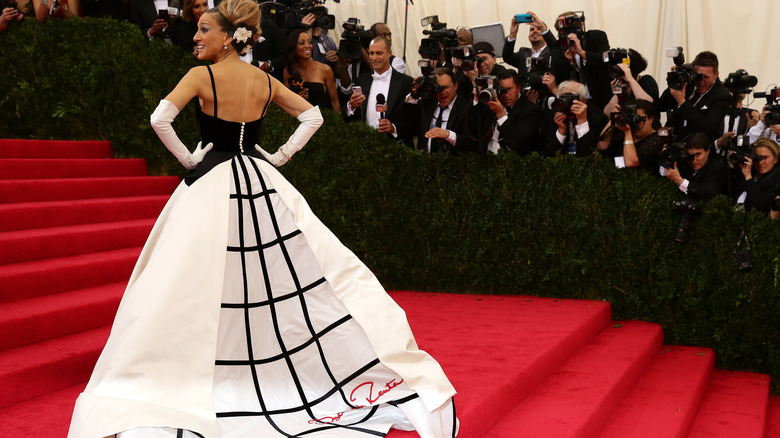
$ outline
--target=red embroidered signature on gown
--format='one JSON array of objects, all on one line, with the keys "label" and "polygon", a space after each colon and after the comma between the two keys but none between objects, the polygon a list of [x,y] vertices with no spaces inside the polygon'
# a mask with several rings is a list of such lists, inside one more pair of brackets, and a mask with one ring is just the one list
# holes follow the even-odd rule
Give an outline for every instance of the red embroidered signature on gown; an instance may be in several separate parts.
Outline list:
[{"label": "red embroidered signature on gown", "polygon": [[[382,396],[386,394],[396,387],[403,383],[403,379],[397,382],[393,379],[385,384],[384,389],[379,390],[376,394],[374,392],[375,382],[366,382],[361,384],[354,388],[350,395],[350,401],[354,402],[358,401],[359,395],[356,398],[356,394],[362,388],[368,391],[365,395],[365,399],[368,405],[372,405],[379,400]],[[330,417],[326,416],[318,419],[309,420],[308,424],[319,424],[332,423],[340,420],[345,413],[346,412],[339,412],[336,416]],[[364,408],[364,405],[356,405],[356,409]]]}]

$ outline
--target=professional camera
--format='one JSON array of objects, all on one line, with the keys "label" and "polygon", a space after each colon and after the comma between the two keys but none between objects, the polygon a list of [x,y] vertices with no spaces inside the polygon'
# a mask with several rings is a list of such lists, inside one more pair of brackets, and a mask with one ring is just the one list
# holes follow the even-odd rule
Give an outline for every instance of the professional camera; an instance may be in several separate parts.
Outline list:
[{"label": "professional camera", "polygon": [[693,217],[701,211],[700,205],[688,199],[684,200],[672,202],[676,210],[676,211],[683,213],[675,229],[674,241],[681,243],[684,243],[688,241],[692,223]]},{"label": "professional camera", "polygon": [[573,117],[571,111],[574,101],[580,100],[578,94],[568,93],[564,93],[553,100],[550,104],[550,108],[555,112],[563,113],[569,117]]},{"label": "professional camera", "polygon": [[549,88],[543,84],[543,78],[545,74],[551,72],[551,56],[534,58],[530,57],[526,58],[526,67],[528,71],[520,77],[520,83],[523,90],[526,91],[530,89],[535,91],[543,96],[547,95],[549,92]]},{"label": "professional camera", "polygon": [[617,96],[617,100],[618,104],[622,105],[628,102],[630,94],[629,92],[630,88],[627,83],[620,83],[612,86],[612,93]]},{"label": "professional camera", "polygon": [[632,104],[624,104],[626,105],[621,105],[620,110],[613,111],[610,116],[613,126],[628,126],[631,128],[635,128],[639,122],[647,120],[645,116],[641,116],[636,113],[636,106]]},{"label": "professional camera", "polygon": [[624,71],[617,64],[625,64],[630,65],[630,61],[631,49],[616,48],[603,52],[603,61],[608,67],[607,73],[614,79],[616,79],[624,77]]},{"label": "professional camera", "polygon": [[[444,90],[444,86],[440,85],[436,82],[436,75],[429,75],[427,76],[421,76],[415,79],[412,88],[411,97],[415,99],[431,99],[435,98],[437,93]],[[416,91],[414,90],[416,85]]]},{"label": "professional camera", "polygon": [[694,84],[702,80],[703,76],[695,71],[695,68],[693,64],[684,62],[684,56],[682,47],[674,47],[666,50],[666,56],[673,58],[674,66],[671,71],[667,73],[667,77],[666,79],[668,87],[677,90],[681,90],[685,84]]},{"label": "professional camera", "polygon": [[556,27],[560,33],[557,42],[558,47],[562,50],[568,49],[573,43],[568,37],[569,34],[574,33],[582,43],[585,35],[584,26],[585,19],[584,12],[580,11],[574,13],[561,16],[556,20]]},{"label": "professional camera", "polygon": [[766,98],[769,107],[767,108],[768,112],[763,119],[766,126],[780,124],[780,105],[777,104],[780,99],[780,88],[775,87],[767,92],[757,92],[753,94],[757,98]]},{"label": "professional camera", "polygon": [[747,159],[750,158],[755,163],[765,158],[756,154],[755,154],[750,144],[748,136],[744,135],[739,135],[732,138],[730,142],[730,150],[734,150],[734,154],[728,154],[728,162],[734,166],[745,164]]},{"label": "professional camera", "polygon": [[[428,36],[428,38],[422,38],[418,51],[420,55],[429,55],[427,56],[439,55],[442,47],[448,52],[453,48],[458,46],[457,33],[456,29],[447,29],[447,24],[440,22],[437,15],[422,18],[421,25],[423,27],[431,26],[431,30],[423,30],[423,34]],[[449,55],[445,57],[449,59]]]},{"label": "professional camera", "polygon": [[457,59],[461,60],[460,71],[472,71],[475,67],[478,68],[481,62],[481,58],[476,57],[476,53],[471,45],[467,45],[465,46],[460,46],[452,48],[451,57]]},{"label": "professional camera", "polygon": [[418,60],[418,67],[420,68],[422,76],[426,77],[431,75],[435,68],[435,64],[433,60],[427,59]]},{"label": "professional camera", "polygon": [[722,84],[734,95],[743,94],[748,94],[752,92],[752,88],[756,86],[758,81],[756,76],[749,75],[747,71],[743,69],[738,70],[729,74]]},{"label": "professional camera", "polygon": [[310,27],[321,27],[325,29],[335,29],[335,16],[328,13],[327,7],[321,5],[321,2],[310,0],[304,0],[299,2],[294,2],[287,6],[280,3],[271,2],[267,2],[261,5],[261,8],[263,17],[272,17],[279,26],[288,29],[293,29],[300,26],[302,18],[310,13],[315,15],[315,20]]},{"label": "professional camera", "polygon": [[684,143],[678,142],[673,142],[665,146],[667,147],[658,154],[658,162],[661,167],[668,168],[673,168],[675,163],[679,165],[689,162],[692,158],[686,149]]},{"label": "professional camera", "polygon": [[350,18],[342,24],[344,31],[341,36],[338,49],[338,55],[346,59],[358,60],[362,58],[362,50],[368,46],[373,38],[373,34],[369,31],[365,30],[363,25],[360,25],[360,20],[356,18]]},{"label": "professional camera", "polygon": [[479,101],[485,104],[490,101],[506,92],[506,88],[499,86],[499,81],[496,75],[487,75],[485,76],[481,76],[475,79],[475,83],[479,91],[477,96]]}]

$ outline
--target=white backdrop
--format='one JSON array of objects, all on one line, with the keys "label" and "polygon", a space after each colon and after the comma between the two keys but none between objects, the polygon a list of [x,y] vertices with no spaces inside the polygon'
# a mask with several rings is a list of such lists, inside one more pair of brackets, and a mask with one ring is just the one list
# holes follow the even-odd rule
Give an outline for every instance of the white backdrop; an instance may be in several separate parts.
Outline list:
[{"label": "white backdrop", "polygon": [[[407,73],[415,75],[419,74],[417,49],[423,36],[420,22],[425,16],[436,15],[451,28],[466,27],[502,22],[507,35],[512,16],[517,13],[534,12],[552,29],[558,13],[572,10],[585,12],[587,29],[600,29],[607,33],[611,47],[631,48],[640,52],[648,61],[648,71],[658,82],[661,91],[666,88],[665,77],[673,63],[665,54],[667,47],[682,46],[688,63],[702,50],[711,50],[719,56],[721,80],[740,67],[759,78],[755,91],[762,91],[780,84],[780,39],[776,37],[780,30],[780,1],[776,0],[528,0],[521,1],[499,0],[413,0],[408,9],[408,26],[406,55]],[[374,22],[384,21],[386,0],[343,0],[339,3],[327,0],[326,5],[338,22],[332,36],[338,42],[342,30],[340,24],[350,17],[358,17],[367,29]],[[389,0],[387,23],[393,34],[393,55],[404,57],[404,20],[406,0]],[[527,39],[528,25],[521,25],[517,47],[529,45]],[[761,99],[749,105],[757,109],[762,107],[765,101]],[[501,48],[495,48],[500,55]]]}]

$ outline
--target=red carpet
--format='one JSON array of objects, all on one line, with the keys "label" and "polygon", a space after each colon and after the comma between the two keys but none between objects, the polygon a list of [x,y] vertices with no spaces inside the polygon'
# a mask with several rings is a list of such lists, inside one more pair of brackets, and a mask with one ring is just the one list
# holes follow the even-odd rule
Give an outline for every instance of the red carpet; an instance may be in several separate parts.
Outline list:
[{"label": "red carpet", "polygon": [[[457,389],[456,403],[463,438],[578,437],[697,437],[780,438],[780,399],[768,395],[769,380],[766,375],[713,370],[714,354],[706,348],[664,346],[661,327],[646,322],[612,321],[610,304],[601,302],[514,297],[452,295],[430,293],[392,292],[393,298],[405,309],[420,346],[438,359]],[[74,400],[83,388],[104,343],[123,289],[143,242],[178,179],[147,176],[143,160],[112,160],[109,142],[56,142],[0,139],[0,341],[0,437],[66,436]],[[416,432],[391,431],[389,438],[417,438]]]}]

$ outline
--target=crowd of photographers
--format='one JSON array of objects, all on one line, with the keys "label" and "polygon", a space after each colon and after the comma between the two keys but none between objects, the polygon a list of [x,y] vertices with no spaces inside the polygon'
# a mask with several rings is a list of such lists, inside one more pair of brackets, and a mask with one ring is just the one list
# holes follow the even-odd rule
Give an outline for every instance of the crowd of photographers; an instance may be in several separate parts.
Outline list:
[{"label": "crowd of photographers", "polygon": [[[424,37],[419,48],[421,77],[407,76],[405,62],[392,54],[392,32],[384,23],[374,23],[367,30],[357,17],[338,23],[319,0],[287,0],[263,3],[262,35],[244,60],[264,70],[314,104],[343,113],[347,119],[365,122],[398,142],[428,152],[492,154],[503,153],[590,156],[598,153],[613,159],[618,167],[636,167],[667,178],[689,196],[677,208],[687,215],[698,211],[698,202],[725,193],[744,207],[780,216],[780,145],[780,88],[753,95],[767,100],[759,111],[741,105],[758,80],[742,69],[720,80],[716,53],[703,51],[687,64],[680,47],[666,50],[675,65],[667,75],[663,92],[654,78],[646,73],[647,61],[635,50],[612,47],[604,30],[586,29],[584,12],[565,12],[555,17],[553,30],[533,12],[514,15],[503,48],[475,40],[468,28],[451,29],[436,16],[423,19]],[[160,38],[193,52],[198,19],[216,0],[141,0],[69,0],[0,0],[0,31],[27,15],[43,21],[49,16],[107,16],[134,21],[148,39]],[[528,44],[516,42],[526,27]],[[497,63],[497,52],[509,68]],[[666,126],[660,124],[665,112]]]}]

